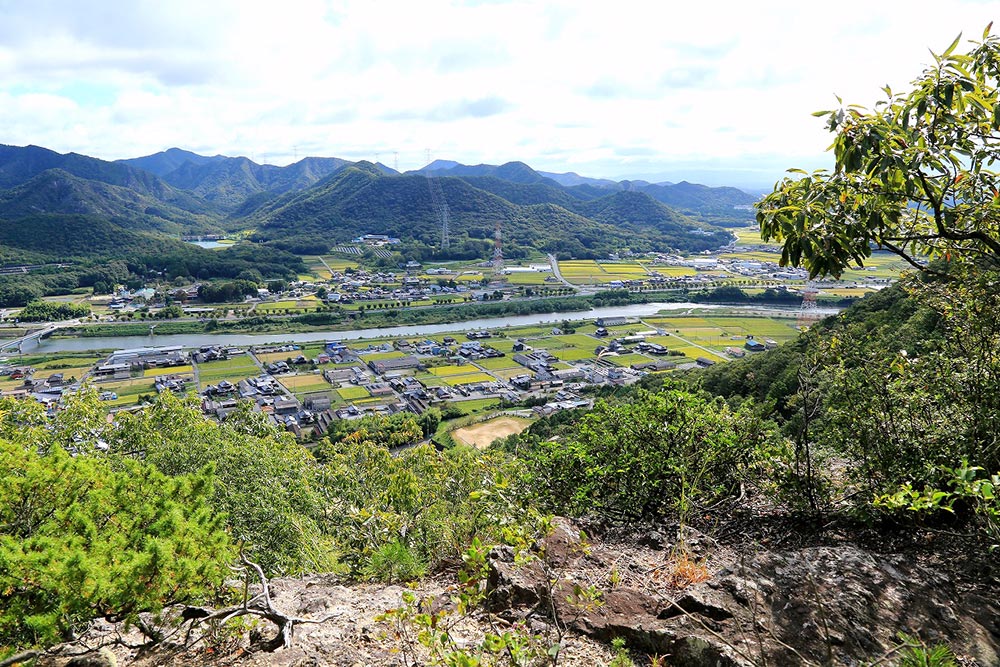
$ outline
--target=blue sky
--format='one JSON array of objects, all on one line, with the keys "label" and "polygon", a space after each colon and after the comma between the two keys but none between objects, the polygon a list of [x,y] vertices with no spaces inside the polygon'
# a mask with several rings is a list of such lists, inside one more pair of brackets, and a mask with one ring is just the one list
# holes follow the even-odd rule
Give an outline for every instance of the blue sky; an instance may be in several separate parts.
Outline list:
[{"label": "blue sky", "polygon": [[206,154],[246,155],[260,162],[285,164],[307,155],[375,159],[406,170],[423,166],[427,156],[473,164],[521,160],[539,169],[613,178],[639,177],[764,187],[789,167],[815,168],[828,165],[830,137],[810,112],[835,105],[835,93],[848,102],[872,105],[886,83],[901,89],[931,60],[928,49],[943,50],[959,32],[978,37],[997,5],[972,1],[710,2],[692,3],[652,2],[397,2],[296,0],[288,3],[211,0],[140,1],[0,0],[0,144],[37,145],[109,159],[139,156],[176,146]]}]

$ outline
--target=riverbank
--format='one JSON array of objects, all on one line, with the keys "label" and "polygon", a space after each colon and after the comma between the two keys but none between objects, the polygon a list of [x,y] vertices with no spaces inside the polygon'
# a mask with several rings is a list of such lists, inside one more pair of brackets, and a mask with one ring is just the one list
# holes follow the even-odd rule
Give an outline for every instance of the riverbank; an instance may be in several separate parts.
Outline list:
[{"label": "riverbank", "polygon": [[[152,346],[177,345],[188,348],[210,345],[244,346],[289,343],[297,344],[335,340],[356,340],[430,336],[473,330],[496,330],[512,327],[558,324],[566,320],[591,320],[601,317],[649,318],[661,313],[682,315],[702,313],[729,314],[740,316],[772,316],[794,317],[798,308],[753,306],[726,306],[685,302],[660,302],[614,306],[567,312],[487,318],[432,325],[412,325],[388,327],[362,327],[346,330],[337,330],[327,327],[307,332],[243,333],[215,331],[211,332],[166,334],[158,326],[153,335],[137,336],[99,336],[68,338],[52,338],[43,340],[30,351],[47,352],[105,350]],[[818,309],[817,314],[830,315],[839,312],[839,308]]]},{"label": "riverbank", "polygon": [[[197,321],[146,321],[123,323],[85,325],[63,328],[58,333],[58,338],[157,337],[172,335],[254,335],[285,336],[321,332],[351,332],[360,329],[375,329],[414,326],[462,324],[461,328],[473,321],[485,319],[556,314],[570,315],[590,312],[596,309],[654,303],[685,303],[690,301],[697,305],[796,308],[800,303],[790,298],[770,299],[731,290],[718,294],[719,290],[690,294],[684,289],[649,292],[604,291],[594,295],[478,302],[434,307],[347,311],[337,308],[283,317],[266,315],[229,320],[210,319]],[[836,303],[838,309],[846,304]]]}]

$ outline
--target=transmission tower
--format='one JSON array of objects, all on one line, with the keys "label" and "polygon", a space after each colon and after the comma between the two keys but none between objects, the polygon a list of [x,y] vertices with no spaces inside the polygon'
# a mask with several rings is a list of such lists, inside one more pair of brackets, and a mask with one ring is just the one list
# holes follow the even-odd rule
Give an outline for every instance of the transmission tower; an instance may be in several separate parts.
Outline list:
[{"label": "transmission tower", "polygon": [[494,249],[492,261],[492,271],[494,281],[502,282],[504,278],[504,264],[502,248],[502,236],[501,223],[498,219],[495,226],[494,239]]},{"label": "transmission tower", "polygon": [[819,291],[812,283],[808,283],[803,292],[803,300],[798,314],[797,321],[798,328],[804,330],[823,317],[818,309],[817,296]]},{"label": "transmission tower", "polygon": [[432,206],[437,213],[441,223],[441,248],[442,252],[446,252],[450,248],[449,229],[449,210],[442,191],[438,178],[433,176],[430,172],[426,172],[427,180],[430,192]]}]

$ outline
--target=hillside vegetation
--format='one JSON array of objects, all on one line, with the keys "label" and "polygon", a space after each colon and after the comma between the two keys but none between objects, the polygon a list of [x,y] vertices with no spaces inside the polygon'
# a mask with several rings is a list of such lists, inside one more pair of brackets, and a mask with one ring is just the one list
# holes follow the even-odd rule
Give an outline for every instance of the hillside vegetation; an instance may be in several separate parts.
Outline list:
[{"label": "hillside vegetation", "polygon": [[[7,228],[4,260],[11,264],[109,258],[108,245],[91,234],[78,237],[71,253],[51,236],[28,242],[33,220],[68,216],[65,226],[79,225],[80,215],[122,229],[120,246],[134,253],[163,248],[163,241],[183,236],[255,229],[255,240],[298,253],[320,254],[365,233],[389,234],[407,241],[411,255],[419,259],[488,259],[497,223],[503,228],[507,257],[518,258],[539,250],[569,257],[594,258],[624,250],[701,250],[728,243],[729,234],[671,209],[663,186],[611,183],[564,186],[519,162],[497,166],[438,163],[439,169],[402,176],[382,165],[331,158],[306,158],[285,167],[257,164],[245,157],[206,156],[175,149],[140,158],[108,162],[76,154],[62,155],[43,148],[2,146],[0,150],[0,224]],[[743,221],[730,189],[699,188],[699,196],[685,200],[685,210],[696,218]],[[452,241],[449,254],[439,249],[441,222],[445,207],[449,213]]]}]

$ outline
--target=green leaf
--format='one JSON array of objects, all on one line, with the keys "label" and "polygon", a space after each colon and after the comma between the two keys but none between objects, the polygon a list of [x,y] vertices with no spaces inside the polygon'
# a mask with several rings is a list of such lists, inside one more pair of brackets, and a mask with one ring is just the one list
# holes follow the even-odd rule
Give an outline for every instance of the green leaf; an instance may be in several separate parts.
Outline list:
[{"label": "green leaf", "polygon": [[945,51],[942,55],[943,58],[950,56],[958,45],[962,37],[962,33],[960,33],[951,44]]}]

